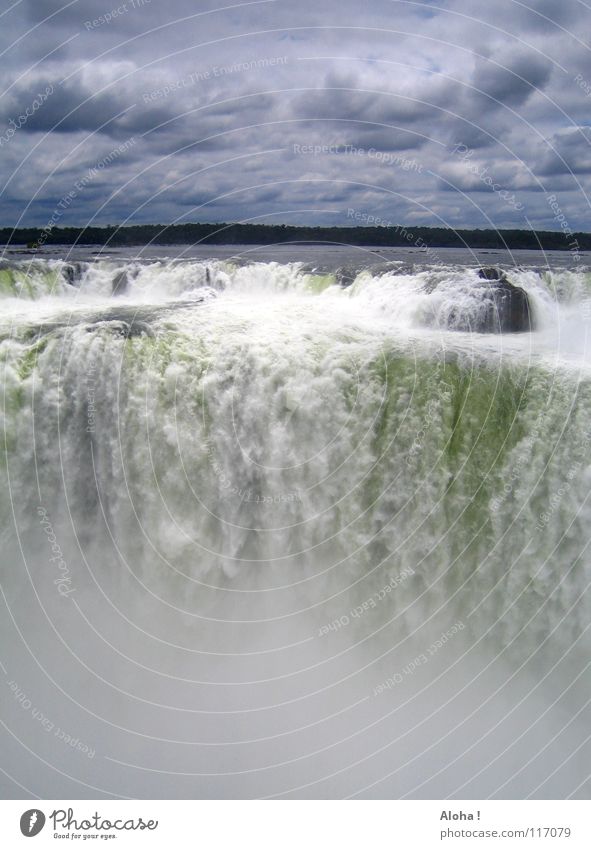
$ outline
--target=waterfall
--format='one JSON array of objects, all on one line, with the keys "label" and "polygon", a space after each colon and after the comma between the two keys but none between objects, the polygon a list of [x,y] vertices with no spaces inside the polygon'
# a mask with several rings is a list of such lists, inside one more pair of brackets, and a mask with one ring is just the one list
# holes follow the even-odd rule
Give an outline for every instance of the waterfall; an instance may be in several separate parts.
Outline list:
[{"label": "waterfall", "polygon": [[[2,661],[12,681],[47,718],[96,754],[90,758],[47,731],[10,695],[12,723],[44,761],[20,773],[24,784],[43,794],[57,780],[62,795],[191,796],[533,796],[553,798],[582,791],[588,763],[584,748],[589,632],[591,436],[591,368],[586,348],[590,275],[585,271],[514,269],[510,282],[526,290],[536,322],[535,332],[515,335],[458,331],[478,319],[487,287],[478,287],[476,269],[463,266],[359,268],[349,286],[339,285],[339,274],[299,263],[207,261],[99,261],[80,264],[37,259],[0,269],[2,406],[2,585],[7,607],[2,618]],[[119,295],[113,283],[124,272],[127,286]],[[559,766],[570,753],[567,784]]]}]

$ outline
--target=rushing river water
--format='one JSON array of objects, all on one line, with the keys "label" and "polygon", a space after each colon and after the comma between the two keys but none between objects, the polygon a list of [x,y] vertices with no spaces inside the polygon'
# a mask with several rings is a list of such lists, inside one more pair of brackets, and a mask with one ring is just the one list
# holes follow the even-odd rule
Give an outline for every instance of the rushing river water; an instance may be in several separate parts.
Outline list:
[{"label": "rushing river water", "polygon": [[[155,249],[7,254],[0,269],[2,410],[2,586],[3,744],[9,775],[4,796],[193,798],[206,797],[589,797],[589,600],[591,517],[591,272],[565,255],[440,252],[441,262],[417,251],[298,247],[265,249]],[[477,268],[497,264],[528,294],[535,330],[520,334],[470,332],[487,304]]]}]

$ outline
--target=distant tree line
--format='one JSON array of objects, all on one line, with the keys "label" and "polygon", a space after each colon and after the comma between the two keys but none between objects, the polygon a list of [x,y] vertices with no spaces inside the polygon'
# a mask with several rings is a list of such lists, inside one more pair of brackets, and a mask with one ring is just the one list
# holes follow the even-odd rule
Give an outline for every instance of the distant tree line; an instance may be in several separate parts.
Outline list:
[{"label": "distant tree line", "polygon": [[40,228],[0,229],[0,244],[25,245],[31,248],[49,245],[109,245],[114,247],[156,245],[213,244],[238,245],[296,243],[324,243],[366,246],[396,247],[423,246],[435,248],[462,248],[572,250],[591,250],[591,233],[577,233],[567,236],[561,232],[549,231],[473,229],[467,230],[407,226],[317,227],[278,225],[185,223],[172,225],[142,225],[75,228]]}]

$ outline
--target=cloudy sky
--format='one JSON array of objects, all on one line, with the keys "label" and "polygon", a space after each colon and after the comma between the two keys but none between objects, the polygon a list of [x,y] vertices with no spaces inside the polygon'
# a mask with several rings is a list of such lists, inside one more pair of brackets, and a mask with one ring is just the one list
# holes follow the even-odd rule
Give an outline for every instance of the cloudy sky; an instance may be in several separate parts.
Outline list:
[{"label": "cloudy sky", "polygon": [[539,227],[558,230],[560,213],[573,229],[588,230],[591,153],[591,7],[581,0],[283,0],[126,0],[8,0],[0,16],[1,62],[0,137],[1,225],[195,221],[247,221],[344,225],[371,220],[458,227]]}]

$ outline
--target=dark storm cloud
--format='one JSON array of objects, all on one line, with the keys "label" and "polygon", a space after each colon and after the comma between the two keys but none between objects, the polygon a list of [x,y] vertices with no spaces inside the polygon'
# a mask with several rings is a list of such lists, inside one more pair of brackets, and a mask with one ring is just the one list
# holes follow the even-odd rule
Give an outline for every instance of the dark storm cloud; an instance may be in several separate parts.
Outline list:
[{"label": "dark storm cloud", "polygon": [[[383,151],[395,151],[410,150],[421,147],[430,139],[429,132],[432,126],[437,133],[445,105],[453,102],[453,85],[423,83],[416,86],[414,92],[403,88],[397,91],[386,78],[379,88],[367,83],[363,75],[329,73],[325,79],[322,89],[307,92],[296,99],[293,109],[294,114],[306,119],[320,120],[333,137],[338,136],[342,142]],[[316,130],[309,122],[305,128]]]},{"label": "dark storm cloud", "polygon": [[74,16],[75,19],[82,19],[92,14],[100,8],[104,11],[105,5],[98,0],[79,0],[79,2],[72,4],[58,0],[24,0],[23,7],[26,19],[31,22],[36,23],[50,18],[54,21]]},{"label": "dark storm cloud", "polygon": [[[500,226],[517,226],[525,222],[474,169],[485,169],[494,184],[518,193],[530,222],[548,223],[548,210],[540,187],[568,195],[573,226],[587,226],[586,204],[572,195],[589,181],[591,141],[587,125],[591,98],[591,53],[580,36],[591,21],[590,10],[578,3],[535,2],[450,0],[446,3],[406,3],[372,0],[361,9],[357,0],[251,2],[240,4],[163,0],[25,0],[4,16],[2,89],[8,90],[0,100],[0,185],[5,185],[2,210],[4,224],[20,219],[40,224],[80,176],[129,138],[134,142],[74,199],[63,223],[84,223],[106,202],[98,220],[109,221],[134,215],[140,220],[272,218],[282,220],[346,223],[348,207],[389,219],[483,227],[490,217]],[[33,110],[32,103],[48,85],[54,92]]]},{"label": "dark storm cloud", "polygon": [[174,113],[160,105],[138,110],[128,97],[115,90],[98,93],[74,81],[61,86],[57,80],[45,79],[33,84],[20,85],[14,91],[11,98],[7,98],[0,106],[0,121],[6,122],[19,113],[20,104],[30,105],[34,103],[40,93],[48,93],[45,101],[23,124],[21,132],[26,133],[48,132],[63,133],[74,133],[81,130],[98,131],[114,136],[123,133],[147,131],[172,117]]},{"label": "dark storm cloud", "polygon": [[557,27],[576,28],[581,16],[581,6],[576,2],[556,2],[556,0],[530,0],[530,3],[519,3],[503,4],[517,26],[527,32],[542,32],[550,34],[556,33]]},{"label": "dark storm cloud", "polygon": [[591,174],[591,127],[582,127],[574,129],[568,129],[554,135],[550,140],[549,149],[542,154],[537,170],[543,177],[552,177],[558,175],[582,175]]},{"label": "dark storm cloud", "polygon": [[521,53],[521,55],[507,55],[504,61],[501,53],[498,58],[494,56],[487,60],[478,59],[472,82],[475,90],[473,96],[478,100],[486,97],[486,103],[481,102],[481,106],[488,108],[500,108],[506,105],[513,107],[522,105],[534,92],[545,87],[551,75],[552,65],[550,61],[540,56]]}]

